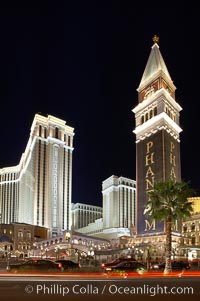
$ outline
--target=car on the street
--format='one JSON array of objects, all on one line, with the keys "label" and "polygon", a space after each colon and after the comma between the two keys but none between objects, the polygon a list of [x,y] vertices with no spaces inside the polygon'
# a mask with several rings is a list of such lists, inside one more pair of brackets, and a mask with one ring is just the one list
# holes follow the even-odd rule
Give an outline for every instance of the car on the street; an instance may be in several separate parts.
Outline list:
[{"label": "car on the street", "polygon": [[[172,271],[180,271],[189,270],[191,267],[190,263],[186,260],[185,261],[183,260],[173,260],[172,262],[171,260],[171,265]],[[151,269],[153,270],[164,271],[165,267],[165,262],[161,262],[163,263],[155,263],[151,265]]]},{"label": "car on the street", "polygon": [[143,263],[135,261],[136,260],[125,260],[115,265],[106,266],[104,269],[104,270],[106,273],[115,272],[137,272],[138,274],[142,274],[148,271],[147,270],[146,266]]},{"label": "car on the street", "polygon": [[76,262],[72,260],[63,259],[59,259],[54,262],[59,263],[62,265],[61,271],[62,269],[62,271],[71,270],[79,270],[81,266],[80,263]]},{"label": "car on the street", "polygon": [[135,261],[135,259],[131,258],[118,258],[114,260],[106,263],[102,263],[101,266],[102,269],[105,270],[105,268],[112,266],[115,266],[120,263],[126,261],[126,262],[129,261]]},{"label": "car on the street", "polygon": [[8,265],[7,269],[8,271],[13,273],[24,272],[61,272],[62,270],[62,265],[61,263],[57,263],[51,260],[45,259],[31,259],[21,263]]}]

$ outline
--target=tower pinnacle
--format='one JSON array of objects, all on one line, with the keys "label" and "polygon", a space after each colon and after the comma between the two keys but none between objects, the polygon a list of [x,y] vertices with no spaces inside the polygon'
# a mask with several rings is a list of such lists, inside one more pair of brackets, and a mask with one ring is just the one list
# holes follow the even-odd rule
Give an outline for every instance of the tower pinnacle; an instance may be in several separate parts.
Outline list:
[{"label": "tower pinnacle", "polygon": [[154,35],[152,39],[154,43],[159,43],[159,36],[155,35]]}]

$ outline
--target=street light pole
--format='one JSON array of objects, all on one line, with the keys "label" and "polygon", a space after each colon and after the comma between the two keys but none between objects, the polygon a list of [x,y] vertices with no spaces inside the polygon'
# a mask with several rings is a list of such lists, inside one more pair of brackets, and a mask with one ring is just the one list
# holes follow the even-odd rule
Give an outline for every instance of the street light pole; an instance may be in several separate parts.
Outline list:
[{"label": "street light pole", "polygon": [[46,258],[47,260],[47,256],[48,248],[45,248]]},{"label": "street light pole", "polygon": [[10,268],[10,247],[8,247],[7,252],[7,270],[11,269]]},{"label": "street light pole", "polygon": [[43,253],[43,247],[41,246],[40,248],[41,252],[40,256],[41,254],[41,259],[43,255],[42,251]]},{"label": "street light pole", "polygon": [[147,247],[147,269],[149,272],[150,268],[150,249],[151,248]]},{"label": "street light pole", "polygon": [[55,249],[56,256],[56,260],[60,259],[59,258],[59,256],[60,246],[56,246]]}]

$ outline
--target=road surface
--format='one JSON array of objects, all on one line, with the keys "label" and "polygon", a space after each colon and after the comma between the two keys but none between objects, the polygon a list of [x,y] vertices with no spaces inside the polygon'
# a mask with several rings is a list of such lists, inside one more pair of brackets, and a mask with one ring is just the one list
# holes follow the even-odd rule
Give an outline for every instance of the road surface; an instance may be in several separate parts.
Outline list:
[{"label": "road surface", "polygon": [[184,276],[178,275],[170,277],[171,276],[157,276],[151,277],[142,275],[138,276],[129,276],[123,275],[117,276],[107,276],[103,273],[94,275],[83,274],[47,275],[31,274],[16,275],[2,274],[0,276],[0,299],[3,301],[15,300],[26,301],[35,300],[33,301],[46,300],[82,300],[94,300],[92,301],[101,300],[123,300],[133,300],[136,296],[138,300],[144,300],[145,297],[155,297],[151,300],[157,300],[157,297],[165,296],[170,297],[170,300],[179,297],[185,297],[189,300],[195,296],[199,298],[200,294],[200,277],[196,275],[190,276],[191,275]]}]

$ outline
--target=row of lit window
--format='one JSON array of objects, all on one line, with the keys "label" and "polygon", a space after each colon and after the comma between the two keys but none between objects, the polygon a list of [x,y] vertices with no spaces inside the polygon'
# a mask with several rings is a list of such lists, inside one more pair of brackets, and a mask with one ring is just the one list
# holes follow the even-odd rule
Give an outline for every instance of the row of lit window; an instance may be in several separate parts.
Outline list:
[{"label": "row of lit window", "polygon": [[174,112],[175,111],[173,111],[166,106],[165,109],[166,114],[174,121],[175,121],[176,116]]},{"label": "row of lit window", "polygon": [[[96,242],[92,240],[79,239],[75,237],[71,240],[71,243],[76,244],[88,246],[97,247],[104,245],[106,243],[102,242],[100,245],[98,241],[96,241]],[[60,243],[64,242],[62,238],[59,239],[52,240],[50,241],[45,242],[47,243],[42,243],[42,245],[39,244],[35,247],[39,248],[44,247],[42,248],[46,247]],[[67,238],[66,239],[67,241]]]},{"label": "row of lit window", "polygon": [[102,208],[89,207],[89,206],[78,205],[79,210],[80,209],[84,209],[90,211],[95,211],[93,212],[98,211],[96,212],[100,211],[101,213],[102,209]]},{"label": "row of lit window", "polygon": [[80,216],[91,218],[95,217],[102,216],[102,212],[96,213],[98,212],[94,212],[82,211],[78,211],[77,215]]},{"label": "row of lit window", "polygon": [[23,250],[21,249],[26,250],[30,250],[31,249],[31,245],[29,244],[23,244],[23,246],[20,242],[18,245],[18,250]]},{"label": "row of lit window", "polygon": [[12,230],[3,229],[3,234],[7,234],[7,230],[9,234],[12,235],[13,231],[12,233]]},{"label": "row of lit window", "polygon": [[[8,234],[12,235],[13,233],[14,232],[10,229],[3,229],[3,234]],[[23,238],[25,236],[22,230],[21,230],[19,231],[18,232],[18,236],[19,238]],[[26,232],[26,236],[27,238],[31,238],[31,232],[27,231],[29,232]]]},{"label": "row of lit window", "polygon": [[10,181],[17,180],[19,178],[19,174],[18,172],[16,173],[7,173],[0,175],[0,182],[6,181]]},{"label": "row of lit window", "polygon": [[[25,236],[23,232],[24,231],[19,231],[18,234],[18,238],[23,238]],[[30,239],[31,237],[31,232],[27,232],[26,235],[26,237]]]},{"label": "row of lit window", "polygon": [[183,232],[194,231],[198,230],[197,231],[200,229],[198,228],[200,227],[196,227],[195,224],[191,224],[190,227],[188,225],[184,225],[183,228]]},{"label": "row of lit window", "polygon": [[189,239],[184,239],[184,243],[188,245],[191,243],[193,246],[196,242],[196,238],[193,236]]},{"label": "row of lit window", "polygon": [[[154,107],[154,109],[151,109],[147,112],[141,116],[141,124],[142,124],[147,121],[153,117],[157,115],[157,107]],[[166,114],[174,121],[176,121],[176,115],[174,111],[166,106],[165,109]]]},{"label": "row of lit window", "polygon": [[[58,127],[55,127],[54,132],[54,137],[57,139],[63,140],[65,142],[70,146],[71,146],[71,137],[65,134],[64,133],[64,138],[62,139],[61,131],[60,131]],[[43,128],[40,124],[39,126],[39,136],[43,138],[47,138],[47,128],[45,127]]]},{"label": "row of lit window", "polygon": [[157,115],[157,107],[153,107],[155,108],[151,109],[143,115],[141,117],[141,124],[142,124],[153,117]]},{"label": "row of lit window", "polygon": [[79,209],[81,210],[78,210],[78,214],[79,212],[83,213],[87,213],[89,215],[95,215],[93,214],[97,215],[101,215],[102,214],[102,210],[95,211],[91,209],[87,208],[85,209],[80,207]]},{"label": "row of lit window", "polygon": [[183,232],[188,232],[195,231],[199,231],[199,228],[191,227],[191,229],[189,229],[186,227],[184,227],[183,230]]},{"label": "row of lit window", "polygon": [[122,185],[128,186],[136,188],[136,183],[131,183],[123,181],[119,183]]}]

